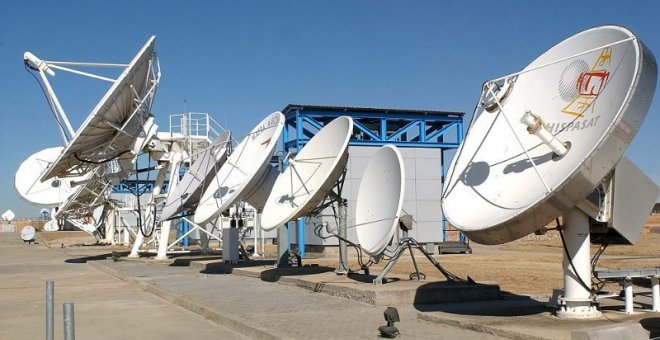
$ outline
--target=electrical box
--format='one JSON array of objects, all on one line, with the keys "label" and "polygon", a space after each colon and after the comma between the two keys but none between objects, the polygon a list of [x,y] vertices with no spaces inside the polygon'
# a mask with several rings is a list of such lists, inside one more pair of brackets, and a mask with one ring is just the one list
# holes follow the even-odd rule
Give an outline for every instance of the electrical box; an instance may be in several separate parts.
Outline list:
[{"label": "electrical box", "polygon": [[222,253],[223,261],[227,263],[238,263],[239,259],[239,235],[238,228],[223,228],[222,238],[223,244],[222,249]]}]

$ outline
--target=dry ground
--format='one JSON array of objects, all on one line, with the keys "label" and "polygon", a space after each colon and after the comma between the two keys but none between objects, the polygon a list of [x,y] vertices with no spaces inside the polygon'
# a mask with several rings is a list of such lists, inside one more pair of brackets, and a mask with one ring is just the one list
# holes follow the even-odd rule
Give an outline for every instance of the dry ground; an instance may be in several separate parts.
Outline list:
[{"label": "dry ground", "polygon": [[[499,284],[503,290],[518,294],[547,295],[552,294],[552,289],[563,287],[562,260],[562,251],[561,243],[557,231],[551,231],[542,236],[532,235],[503,245],[487,246],[472,243],[473,254],[443,255],[434,257],[449,271],[463,278],[469,276],[479,282],[494,282]],[[635,246],[624,246],[616,245],[608,247],[598,264],[598,268],[629,268],[660,267],[660,215],[651,215],[647,221],[646,225]],[[90,245],[94,243],[94,238],[82,232],[41,232],[40,237],[52,244],[81,244]],[[426,274],[430,281],[444,278],[421,254],[417,254],[416,258],[422,272]],[[408,275],[414,270],[410,257],[406,255],[401,258],[393,268],[392,273]],[[304,264],[317,264],[335,267],[337,263],[337,257],[320,259],[305,259]],[[350,259],[349,264],[352,269],[358,268],[353,249],[349,249]],[[383,262],[372,267],[372,274],[379,272]],[[619,288],[616,284],[611,284],[605,288],[616,292]],[[268,246],[267,253],[275,251],[274,246]],[[127,247],[115,246],[111,249],[130,249]],[[592,254],[597,250],[597,246],[592,246]]]},{"label": "dry ground", "polygon": [[[449,255],[435,256],[443,267],[463,278],[469,276],[478,282],[489,281],[498,283],[503,290],[518,294],[547,295],[552,294],[552,289],[563,287],[562,260],[562,246],[557,231],[552,231],[542,236],[532,235],[500,246],[485,246],[472,243],[473,255]],[[660,233],[650,231],[655,227],[660,227],[660,215],[651,215],[647,221],[644,229],[635,246],[612,245],[608,247],[598,263],[598,268],[629,268],[660,267]],[[420,253],[416,258],[421,270],[430,278],[444,278]],[[414,269],[409,257],[402,257],[392,271],[399,274],[409,274]],[[335,266],[337,261],[333,260],[312,260],[320,264]],[[605,286],[609,290],[618,290],[616,283]],[[351,268],[357,268],[357,261],[350,261]],[[598,247],[592,245],[592,256]]]}]

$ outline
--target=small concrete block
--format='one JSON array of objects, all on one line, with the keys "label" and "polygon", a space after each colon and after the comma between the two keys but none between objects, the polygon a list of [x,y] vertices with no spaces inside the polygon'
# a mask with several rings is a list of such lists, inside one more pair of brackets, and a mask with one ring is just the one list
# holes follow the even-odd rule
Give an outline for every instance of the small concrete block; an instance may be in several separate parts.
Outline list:
[{"label": "small concrete block", "polygon": [[650,338],[650,332],[645,329],[638,323],[620,323],[618,324],[606,325],[583,329],[571,332],[571,340],[596,340],[625,339],[630,340],[643,339],[645,340]]}]

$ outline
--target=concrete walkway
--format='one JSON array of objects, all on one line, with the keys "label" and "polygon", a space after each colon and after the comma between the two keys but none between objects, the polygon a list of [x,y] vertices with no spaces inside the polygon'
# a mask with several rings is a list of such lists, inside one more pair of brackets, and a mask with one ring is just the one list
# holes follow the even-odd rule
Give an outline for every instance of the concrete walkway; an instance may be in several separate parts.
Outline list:
[{"label": "concrete walkway", "polygon": [[[169,265],[173,261],[148,263],[132,261],[92,260],[106,257],[107,249],[95,247],[49,248],[41,244],[24,246],[17,233],[0,234],[0,339],[32,339],[45,338],[45,280],[55,280],[56,338],[62,338],[62,302],[71,302],[75,304],[76,335],[78,339],[202,339],[206,338],[239,339],[247,338],[262,339],[377,339],[377,327],[385,324],[382,307],[376,307],[363,303],[242,276],[199,272],[197,267]],[[398,308],[402,322],[396,324],[404,339],[503,339],[499,337],[418,319],[416,310],[411,306]],[[89,258],[86,263],[65,263],[66,258]]]},{"label": "concrete walkway", "polygon": [[24,245],[18,233],[1,233],[0,238],[0,339],[45,339],[45,289],[47,280],[55,281],[55,339],[63,339],[62,303],[73,302],[75,311],[75,329],[77,339],[115,340],[120,339],[133,339],[148,340],[204,338],[243,339],[247,337],[178,306],[167,302],[132,285],[100,271],[86,264],[64,263],[68,256],[58,249],[50,249],[40,244]]},{"label": "concrete walkway", "polygon": [[[378,326],[385,324],[383,317],[384,306],[377,300],[337,293],[318,280],[329,281],[329,273],[301,274],[291,270],[277,272],[268,266],[256,265],[226,275],[227,269],[216,260],[200,258],[190,261],[179,259],[159,262],[151,259],[114,261],[109,258],[109,248],[100,247],[48,248],[42,245],[22,245],[18,234],[0,234],[0,335],[0,339],[42,338],[44,334],[44,305],[45,279],[56,280],[57,336],[61,335],[61,304],[64,300],[76,303],[76,326],[78,339],[179,339],[183,337],[236,339],[245,338],[263,339],[376,339]],[[623,305],[620,300],[604,300],[602,307],[606,316],[597,320],[561,320],[552,315],[552,310],[544,307],[544,297],[537,300],[523,296],[505,295],[501,299],[469,303],[424,304],[395,302],[402,321],[396,324],[401,332],[401,339],[570,339],[573,331],[600,326],[641,324],[655,336],[660,336],[660,313],[640,313],[629,315],[619,312]],[[351,294],[374,291],[373,285],[350,282]],[[636,294],[636,309],[650,304],[650,294]],[[411,283],[403,281],[384,286],[386,291],[398,289]],[[63,263],[66,258],[85,259],[86,263]],[[341,282],[329,282],[341,288]]]}]

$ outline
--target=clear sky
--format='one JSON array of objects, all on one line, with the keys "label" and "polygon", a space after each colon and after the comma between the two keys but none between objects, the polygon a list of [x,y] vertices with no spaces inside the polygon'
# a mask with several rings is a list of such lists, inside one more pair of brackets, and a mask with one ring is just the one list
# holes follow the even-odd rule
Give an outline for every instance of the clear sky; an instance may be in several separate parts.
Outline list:
[{"label": "clear sky", "polygon": [[[10,208],[21,217],[37,217],[40,208],[24,203],[14,191],[14,175],[21,162],[31,154],[45,148],[62,145],[54,120],[37,82],[24,69],[22,55],[28,50],[45,59],[128,63],[149,36],[155,34],[163,74],[153,111],[163,131],[168,129],[168,115],[186,110],[210,113],[236,134],[244,134],[268,113],[284,108],[288,103],[404,108],[471,112],[484,81],[520,70],[540,54],[560,41],[582,30],[603,24],[618,24],[631,28],[660,59],[660,1],[254,1],[0,1],[0,155],[0,213]],[[105,83],[59,72],[52,82],[75,129],[80,125],[107,88]],[[660,125],[660,97],[657,93],[645,122],[626,154],[656,182],[660,184],[660,145],[657,132]]]}]

